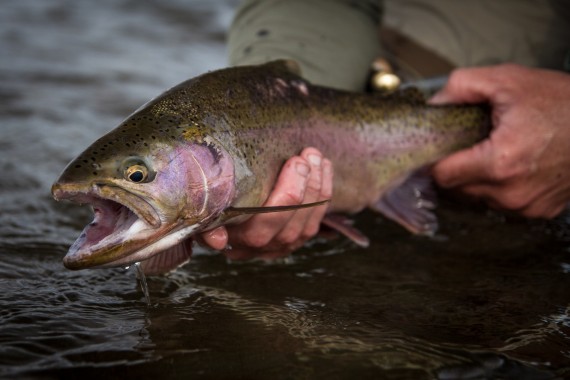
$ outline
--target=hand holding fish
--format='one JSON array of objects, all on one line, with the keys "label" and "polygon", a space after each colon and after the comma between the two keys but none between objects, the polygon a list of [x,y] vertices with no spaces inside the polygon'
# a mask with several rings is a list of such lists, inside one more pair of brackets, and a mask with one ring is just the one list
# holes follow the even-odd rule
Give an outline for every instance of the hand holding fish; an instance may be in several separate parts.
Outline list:
[{"label": "hand holding fish", "polygon": [[492,107],[493,130],[488,138],[470,148],[457,152],[442,160],[434,168],[433,173],[437,182],[443,187],[457,189],[469,195],[484,199],[492,206],[515,211],[527,217],[554,217],[562,211],[570,200],[570,109],[570,75],[547,70],[527,68],[510,64],[483,68],[458,69],[452,74],[446,87],[431,99],[432,104],[489,102]]},{"label": "hand holding fish", "polygon": [[[308,208],[295,211],[255,215],[245,223],[234,226],[220,227],[202,234],[202,242],[215,249],[224,250],[227,257],[234,260],[253,259],[272,259],[288,255],[317,234],[322,220],[328,207],[324,206]],[[321,153],[315,148],[307,148],[298,156],[291,157],[285,164],[274,187],[273,191],[264,206],[269,206],[304,204],[330,199],[332,195],[333,172],[331,162],[327,159],[323,158]]]}]

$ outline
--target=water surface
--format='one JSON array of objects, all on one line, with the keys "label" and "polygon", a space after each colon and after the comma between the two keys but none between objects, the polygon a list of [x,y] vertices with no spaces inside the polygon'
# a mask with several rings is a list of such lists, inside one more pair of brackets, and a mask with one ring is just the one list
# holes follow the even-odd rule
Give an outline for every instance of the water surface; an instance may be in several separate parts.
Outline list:
[{"label": "water surface", "polygon": [[222,256],[199,248],[191,263],[167,278],[149,278],[151,306],[146,305],[132,269],[68,271],[60,261],[91,215],[88,210],[52,201],[48,189],[69,160],[150,98],[185,79],[225,65],[224,36],[236,1],[183,0],[145,3],[132,0],[20,1],[6,2],[0,9],[0,296],[0,377],[29,378],[227,378],[262,379],[363,378],[386,379],[477,378],[548,379],[570,377],[570,218],[566,215],[553,222],[529,222],[454,201],[444,201],[440,210],[442,231],[436,239],[417,238],[372,212],[361,215],[356,224],[373,240],[369,249],[361,249],[344,240],[317,240],[285,261],[268,265],[257,263],[230,263]]}]

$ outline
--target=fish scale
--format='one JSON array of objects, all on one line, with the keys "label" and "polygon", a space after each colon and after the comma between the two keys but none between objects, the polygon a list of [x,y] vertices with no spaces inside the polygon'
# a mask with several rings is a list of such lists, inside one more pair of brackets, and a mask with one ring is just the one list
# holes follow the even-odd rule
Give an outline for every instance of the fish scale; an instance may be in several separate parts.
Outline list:
[{"label": "fish scale", "polygon": [[[368,207],[380,212],[415,233],[432,234],[438,226],[433,210],[435,202],[426,168],[445,155],[469,146],[483,138],[489,129],[490,119],[487,108],[479,105],[429,106],[412,90],[386,95],[354,93],[311,85],[300,76],[297,65],[290,61],[277,61],[259,66],[245,66],[215,71],[184,82],[144,105],[115,129],[95,142],[68,165],[52,189],[55,198],[83,202],[96,201],[105,212],[97,217],[111,219],[106,225],[117,225],[116,231],[97,231],[97,224],[87,226],[82,236],[94,236],[98,239],[79,238],[63,261],[71,269],[122,266],[141,261],[145,272],[155,274],[170,270],[188,260],[192,250],[188,240],[195,234],[224,224],[241,223],[253,213],[287,211],[295,207],[269,208],[263,206],[285,161],[309,145],[316,148],[332,161],[335,173],[332,199],[328,205],[317,204],[296,206],[328,207],[324,223],[362,245],[367,244],[367,239],[334,215],[339,213],[352,214]],[[117,220],[119,214],[128,216],[127,227],[123,228]],[[120,206],[129,209],[129,213],[121,212]]]}]

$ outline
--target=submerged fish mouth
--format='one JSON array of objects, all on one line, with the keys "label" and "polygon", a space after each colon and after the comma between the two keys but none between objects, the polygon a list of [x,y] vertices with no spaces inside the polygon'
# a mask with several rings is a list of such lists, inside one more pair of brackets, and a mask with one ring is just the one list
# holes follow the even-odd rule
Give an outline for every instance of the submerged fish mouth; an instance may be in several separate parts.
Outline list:
[{"label": "submerged fish mouth", "polygon": [[143,249],[153,241],[169,232],[170,228],[164,226],[158,213],[153,206],[141,197],[117,186],[106,184],[93,184],[85,188],[74,184],[62,184],[56,183],[51,190],[55,200],[69,200],[76,203],[92,205],[94,220],[86,226],[80,235],[70,248],[64,259],[64,265],[70,269],[81,269],[95,267],[109,267],[123,265],[128,265],[134,261],[128,257]]}]

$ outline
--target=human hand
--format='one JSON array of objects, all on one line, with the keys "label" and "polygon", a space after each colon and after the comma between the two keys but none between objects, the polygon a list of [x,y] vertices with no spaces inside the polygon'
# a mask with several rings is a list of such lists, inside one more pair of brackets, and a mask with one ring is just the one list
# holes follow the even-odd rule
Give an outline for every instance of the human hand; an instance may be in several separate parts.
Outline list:
[{"label": "human hand", "polygon": [[[271,259],[288,255],[318,233],[320,223],[326,212],[327,204],[320,206],[285,212],[279,212],[254,215],[244,223],[233,226],[222,226],[202,234],[200,240],[214,249],[223,250],[227,257],[234,260],[239,260],[256,258]],[[327,159],[323,158],[321,153],[315,148],[305,148],[300,155],[290,158],[285,164],[278,178],[274,188],[264,206],[273,206],[296,205],[326,200],[332,198],[333,171],[331,162]],[[229,243],[232,249],[225,249]]]},{"label": "human hand", "polygon": [[491,67],[460,69],[454,71],[445,87],[430,100],[430,104],[467,103],[488,102],[492,108],[493,129],[488,138],[470,148],[457,152],[438,162],[433,169],[435,180],[441,187],[457,189],[467,194],[486,200],[491,206],[516,211],[526,217],[554,217],[562,211],[570,200],[570,75],[548,70],[528,68],[512,64]]}]

